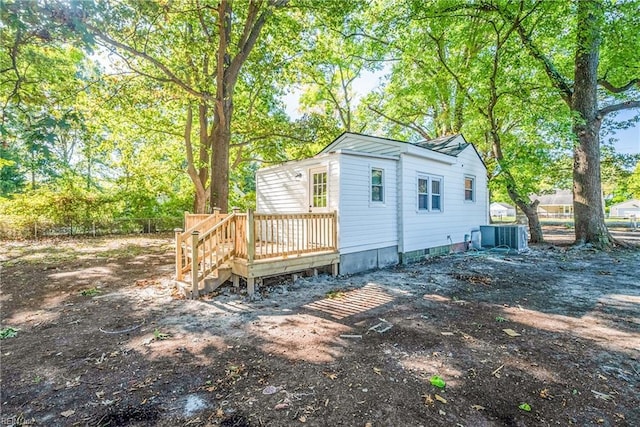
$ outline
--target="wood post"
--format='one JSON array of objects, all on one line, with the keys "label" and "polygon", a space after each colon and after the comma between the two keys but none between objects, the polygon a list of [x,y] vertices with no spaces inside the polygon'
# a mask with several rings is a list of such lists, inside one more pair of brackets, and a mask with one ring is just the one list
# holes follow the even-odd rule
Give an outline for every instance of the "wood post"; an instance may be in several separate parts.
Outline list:
[{"label": "wood post", "polygon": [[240,276],[236,274],[232,274],[232,278],[233,286],[236,292],[239,290],[240,283],[239,278],[240,280]]},{"label": "wood post", "polygon": [[249,209],[247,213],[247,227],[246,231],[247,239],[247,252],[248,264],[251,265],[255,258],[255,229],[254,214],[253,210]]},{"label": "wood post", "polygon": [[215,218],[215,222],[216,224],[220,221],[220,217],[221,209],[222,208],[216,207],[213,208],[213,213]]},{"label": "wood post", "polygon": [[191,252],[191,264],[192,292],[191,299],[196,299],[199,295],[198,291],[199,283],[199,256],[198,252],[199,232],[197,231],[192,231]]},{"label": "wood post", "polygon": [[175,258],[176,276],[176,280],[180,281],[183,279],[182,272],[182,263],[183,255],[181,237],[182,230],[179,228],[174,228],[175,238],[175,243],[176,247]]},{"label": "wood post", "polygon": [[338,276],[339,270],[339,264],[337,263],[333,263],[331,266],[332,272],[332,276],[334,277]]},{"label": "wood post", "polygon": [[252,296],[255,292],[255,278],[249,277],[251,278],[247,278],[247,291],[249,296]]}]

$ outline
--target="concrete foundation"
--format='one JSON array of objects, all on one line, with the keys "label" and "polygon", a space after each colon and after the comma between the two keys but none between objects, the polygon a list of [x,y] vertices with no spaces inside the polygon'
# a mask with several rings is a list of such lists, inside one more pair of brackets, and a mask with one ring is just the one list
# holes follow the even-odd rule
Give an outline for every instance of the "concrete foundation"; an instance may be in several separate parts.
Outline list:
[{"label": "concrete foundation", "polygon": [[399,260],[398,247],[396,246],[382,248],[369,250],[347,254],[341,254],[340,259],[339,272],[341,275],[350,274],[382,268],[398,264]]}]

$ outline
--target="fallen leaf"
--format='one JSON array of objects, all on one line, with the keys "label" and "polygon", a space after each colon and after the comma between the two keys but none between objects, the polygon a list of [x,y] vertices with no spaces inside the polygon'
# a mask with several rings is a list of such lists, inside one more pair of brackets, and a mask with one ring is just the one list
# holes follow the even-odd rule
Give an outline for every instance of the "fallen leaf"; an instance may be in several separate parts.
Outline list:
[{"label": "fallen leaf", "polygon": [[215,416],[218,418],[224,418],[225,416],[224,410],[221,408],[217,408]]},{"label": "fallen leaf", "polygon": [[479,411],[487,409],[483,406],[479,405],[472,405],[471,408]]},{"label": "fallen leaf", "polygon": [[434,404],[434,401],[431,395],[429,394],[425,394],[425,395],[420,396],[424,398],[424,404],[429,406]]},{"label": "fallen leaf", "polygon": [[274,410],[281,410],[285,409],[289,407],[289,404],[285,402],[277,404],[274,406]]},{"label": "fallen leaf", "polygon": [[446,412],[440,409],[439,412],[440,415],[446,415]]},{"label": "fallen leaf", "polygon": [[434,395],[434,396],[436,400],[444,404],[448,403],[447,402],[447,400],[441,396],[437,394]]},{"label": "fallen leaf", "polygon": [[62,412],[60,415],[66,418],[67,418],[75,414],[75,410],[69,410]]},{"label": "fallen leaf", "polygon": [[517,337],[522,335],[512,329],[508,328],[507,329],[503,329],[504,332],[511,337]]},{"label": "fallen leaf", "polygon": [[373,371],[377,374],[381,376],[382,376],[381,372],[383,371],[379,368],[373,367]]},{"label": "fallen leaf", "polygon": [[334,380],[338,377],[336,373],[327,372],[323,372],[324,375],[328,378],[332,380]]},{"label": "fallen leaf", "polygon": [[529,412],[531,411],[531,406],[527,403],[523,403],[519,405],[518,408],[524,411]]},{"label": "fallen leaf", "polygon": [[539,394],[541,398],[546,399],[552,399],[550,398],[554,397],[549,394],[549,390],[550,389],[546,388],[542,390],[541,390]]},{"label": "fallen leaf", "polygon": [[299,419],[298,419],[301,423],[305,423],[307,420],[306,416],[302,415],[304,416],[299,417]]},{"label": "fallen leaf", "polygon": [[430,378],[430,383],[434,386],[438,387],[439,388],[444,388],[446,385],[445,381],[441,378],[439,376],[435,376],[435,375]]},{"label": "fallen leaf", "polygon": [[97,398],[102,398],[105,394],[105,392],[103,391],[98,391],[100,392],[96,392],[95,394]]},{"label": "fallen leaf", "polygon": [[441,335],[446,336],[452,336],[455,334],[452,332],[441,332]]}]

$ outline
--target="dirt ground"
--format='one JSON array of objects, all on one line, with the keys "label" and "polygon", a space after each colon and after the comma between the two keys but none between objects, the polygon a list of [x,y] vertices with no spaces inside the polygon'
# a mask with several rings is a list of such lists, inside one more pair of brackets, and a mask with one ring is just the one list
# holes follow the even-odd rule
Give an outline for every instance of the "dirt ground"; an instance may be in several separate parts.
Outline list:
[{"label": "dirt ground", "polygon": [[[420,263],[345,277],[318,276],[299,279],[281,278],[268,280],[253,301],[225,286],[218,295],[193,301],[179,299],[172,285],[172,238],[120,237],[2,244],[0,329],[16,334],[1,340],[0,425],[93,426],[541,426],[640,426],[640,249],[618,249],[608,252],[569,246],[572,231],[559,228],[546,229],[549,242],[516,255],[493,249],[433,258]],[[639,243],[640,231],[616,234],[619,239]],[[447,384],[437,388],[438,378]]]}]

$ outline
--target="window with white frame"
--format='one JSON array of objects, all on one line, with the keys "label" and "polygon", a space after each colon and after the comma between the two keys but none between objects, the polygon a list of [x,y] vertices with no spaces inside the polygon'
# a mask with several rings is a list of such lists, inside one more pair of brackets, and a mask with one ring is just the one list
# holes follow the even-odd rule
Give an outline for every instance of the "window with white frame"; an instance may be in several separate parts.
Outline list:
[{"label": "window with white frame", "polygon": [[475,178],[471,176],[465,176],[464,181],[464,199],[465,201],[474,202],[475,200]]},{"label": "window with white frame", "polygon": [[371,168],[371,202],[384,202],[384,173],[383,169],[375,168]]},{"label": "window with white frame", "polygon": [[418,211],[422,211],[439,212],[443,210],[443,181],[441,177],[425,175],[419,175],[418,178],[417,188],[418,200]]}]

